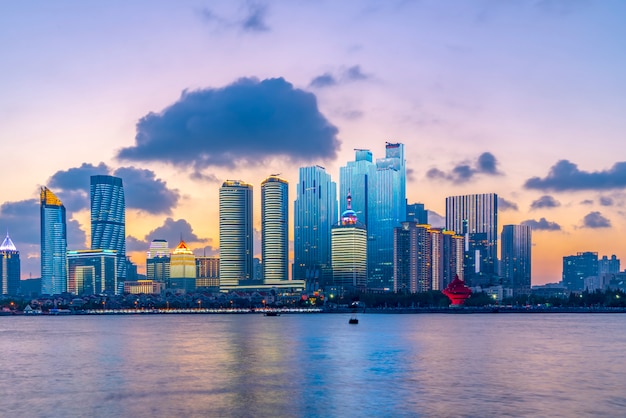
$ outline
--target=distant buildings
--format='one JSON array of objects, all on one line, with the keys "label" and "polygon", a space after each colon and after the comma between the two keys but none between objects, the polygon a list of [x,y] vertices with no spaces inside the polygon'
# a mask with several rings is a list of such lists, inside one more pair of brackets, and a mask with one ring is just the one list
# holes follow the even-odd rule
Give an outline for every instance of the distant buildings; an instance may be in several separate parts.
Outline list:
[{"label": "distant buildings", "polygon": [[409,222],[414,222],[418,224],[429,224],[428,219],[428,212],[425,208],[424,204],[420,203],[414,203],[412,204],[407,204],[406,216],[405,220]]},{"label": "distant buildings", "polygon": [[63,293],[67,291],[67,279],[66,258],[67,244],[66,221],[66,210],[60,199],[46,187],[42,187],[40,194],[40,201],[41,245],[40,249],[41,255],[41,293],[50,295]]},{"label": "distant buildings", "polygon": [[532,234],[531,227],[526,225],[504,225],[502,230],[501,239],[501,271],[503,282],[503,286],[512,289],[514,295],[525,294],[529,294],[531,289],[531,264]]},{"label": "distant buildings", "polygon": [[165,283],[170,281],[170,252],[168,242],[163,239],[153,239],[147,252],[146,265],[146,279]]},{"label": "distant buildings", "polygon": [[592,276],[597,276],[599,271],[598,264],[598,252],[580,252],[575,255],[563,257],[563,266],[562,283],[568,290],[575,291],[580,291],[585,290],[585,278]]},{"label": "distant buildings", "polygon": [[309,283],[329,283],[331,279],[331,226],[337,222],[337,198],[336,183],[332,181],[330,176],[323,167],[318,166],[299,168],[299,180],[296,192],[297,196],[294,206],[294,255],[293,278],[305,280]]},{"label": "distant buildings", "polygon": [[616,255],[612,255],[610,259],[606,255],[598,260],[598,275],[612,274],[616,274],[620,273],[620,259],[617,258]]},{"label": "distant buildings", "polygon": [[219,192],[220,265],[220,287],[225,289],[238,285],[240,280],[248,280],[252,279],[253,233],[252,223],[253,219],[253,185],[237,180],[227,180],[222,185]]},{"label": "distant buildings", "polygon": [[67,251],[68,278],[68,292],[80,296],[106,293],[111,294],[118,294],[117,265],[119,259],[115,250],[89,250]]},{"label": "distant buildings", "polygon": [[289,254],[288,229],[289,224],[288,209],[288,182],[274,175],[272,175],[263,181],[261,185],[261,215],[262,237],[262,259],[263,279],[280,280],[288,280]]},{"label": "distant buildings", "polygon": [[0,246],[0,294],[5,295],[17,295],[20,290],[20,254],[19,252],[10,238],[8,232],[7,233],[6,237]]},{"label": "distant buildings", "polygon": [[215,288],[219,287],[219,277],[220,259],[216,256],[196,256],[196,288]]},{"label": "distant buildings", "polygon": [[91,249],[113,250],[117,252],[117,276],[120,281],[125,280],[127,267],[126,260],[125,208],[125,199],[122,178],[105,175],[93,175],[90,180],[91,226]]},{"label": "distant buildings", "polygon": [[347,202],[347,209],[342,213],[340,222],[332,227],[331,232],[332,260],[332,274],[334,287],[352,290],[365,290],[367,282],[367,231],[364,225],[358,222],[356,213],[350,206],[351,197],[348,193]]}]

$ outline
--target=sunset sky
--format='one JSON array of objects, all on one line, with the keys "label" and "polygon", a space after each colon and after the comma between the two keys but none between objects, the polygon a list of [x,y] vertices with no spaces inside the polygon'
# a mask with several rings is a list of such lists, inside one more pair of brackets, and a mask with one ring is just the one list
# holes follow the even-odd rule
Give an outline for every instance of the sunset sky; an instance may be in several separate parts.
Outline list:
[{"label": "sunset sky", "polygon": [[294,201],[299,166],[322,164],[337,182],[340,167],[354,158],[354,148],[371,148],[375,158],[384,156],[385,141],[405,143],[408,170],[407,193],[409,203],[420,202],[436,214],[445,215],[445,196],[496,192],[500,198],[499,225],[527,222],[533,226],[533,285],[560,281],[563,256],[589,250],[626,260],[626,2],[618,0],[280,1],[36,1],[4,2],[0,7],[0,131],[4,179],[0,191],[0,229],[7,229],[22,256],[22,278],[39,277],[39,188],[46,185],[62,199],[68,212],[68,249],[89,248],[89,175],[106,173],[123,177],[127,203],[127,247],[133,260],[143,272],[148,243],[155,238],[166,238],[173,247],[181,235],[197,253],[216,254],[219,247],[218,190],[223,180],[238,179],[254,184],[256,252],[260,257],[260,182],[277,172],[291,183],[290,200]]}]

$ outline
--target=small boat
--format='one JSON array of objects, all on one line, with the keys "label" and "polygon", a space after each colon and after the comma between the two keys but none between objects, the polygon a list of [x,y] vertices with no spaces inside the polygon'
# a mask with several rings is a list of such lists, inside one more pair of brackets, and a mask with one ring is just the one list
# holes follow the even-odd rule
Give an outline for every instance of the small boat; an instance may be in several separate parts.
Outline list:
[{"label": "small boat", "polygon": [[358,320],[356,317],[353,317],[349,319],[349,324],[358,324],[359,321]]},{"label": "small boat", "polygon": [[269,311],[264,313],[264,316],[269,316],[273,317],[280,316],[280,313],[278,312],[273,311]]}]

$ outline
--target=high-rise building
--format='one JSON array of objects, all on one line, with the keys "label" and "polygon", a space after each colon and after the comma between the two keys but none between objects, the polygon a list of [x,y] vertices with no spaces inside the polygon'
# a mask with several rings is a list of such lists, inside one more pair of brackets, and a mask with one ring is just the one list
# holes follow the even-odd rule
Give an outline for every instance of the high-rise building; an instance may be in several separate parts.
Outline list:
[{"label": "high-rise building", "polygon": [[250,280],[252,276],[253,238],[253,185],[237,180],[226,180],[219,191],[220,256],[220,287],[225,289],[238,285],[240,280]]},{"label": "high-rise building", "polygon": [[177,247],[173,251],[170,258],[170,276],[168,288],[183,290],[186,292],[193,292],[196,288],[196,278],[197,270],[195,257],[193,253],[189,248],[185,242],[181,240]]},{"label": "high-rise building", "polygon": [[412,204],[407,204],[406,215],[406,219],[404,220],[411,222],[415,222],[419,224],[429,224],[428,219],[428,212],[425,208],[423,203],[414,203]]},{"label": "high-rise building", "polygon": [[620,259],[617,258],[616,255],[612,255],[610,259],[606,255],[598,260],[598,274],[600,275],[611,274],[615,274],[620,273]]},{"label": "high-rise building", "polygon": [[196,256],[196,288],[205,288],[210,287],[214,288],[219,287],[219,277],[220,259],[216,256],[205,256]]},{"label": "high-rise building", "polygon": [[262,182],[261,186],[262,234],[262,255],[263,279],[284,280],[288,279],[289,252],[288,239],[288,211],[289,207],[288,200],[288,182],[275,175],[272,175]]},{"label": "high-rise building", "polygon": [[0,246],[0,294],[5,295],[17,295],[20,290],[20,254],[19,252],[10,238],[8,232],[6,237]]},{"label": "high-rise building", "polygon": [[405,293],[414,293],[427,291],[431,290],[432,286],[431,254],[432,248],[431,237],[429,225],[421,225],[414,222],[402,222],[400,227],[394,228],[394,283],[393,288],[394,292]]},{"label": "high-rise building", "polygon": [[563,257],[563,263],[562,284],[569,290],[580,291],[585,289],[585,278],[598,275],[598,252],[580,252],[576,255],[568,256]]},{"label": "high-rise building", "polygon": [[513,295],[529,294],[531,287],[531,262],[532,236],[531,227],[526,225],[504,225],[502,230],[501,239],[501,259],[503,286],[513,289]]},{"label": "high-rise building", "polygon": [[[386,143],[386,156],[372,163],[372,153],[368,150],[356,150],[356,159],[340,169],[340,189],[343,196],[350,192],[353,198],[353,209],[362,220],[368,230],[368,287],[372,288],[389,290],[393,288],[394,228],[399,227],[401,222],[406,220],[406,165],[404,157],[404,145],[397,143]],[[345,211],[343,203],[341,209]]]},{"label": "high-rise building", "polygon": [[330,176],[322,166],[312,166],[299,168],[299,181],[296,192],[297,196],[294,205],[294,255],[293,278],[306,280],[310,283],[330,284],[332,279],[331,266],[331,228],[337,221],[337,198],[336,183],[332,181]]},{"label": "high-rise building", "polygon": [[153,280],[159,282],[169,282],[170,274],[170,252],[168,242],[163,239],[153,239],[147,252],[146,267],[146,278],[149,280]]},{"label": "high-rise building", "polygon": [[55,195],[46,187],[42,187],[40,194],[41,256],[41,293],[52,295],[67,292],[67,281],[66,258],[67,245],[66,224],[66,210],[60,199]]},{"label": "high-rise building", "polygon": [[122,178],[105,175],[93,175],[90,180],[91,224],[91,249],[115,250],[118,258],[117,265],[117,274],[118,280],[122,281],[126,279],[126,271],[127,267],[126,260],[125,221],[125,199]]},{"label": "high-rise building", "polygon": [[363,290],[366,288],[367,276],[367,232],[365,226],[358,221],[356,213],[351,207],[351,197],[348,193],[347,202],[347,209],[342,213],[340,222],[332,227],[331,233],[333,286],[345,289],[356,289]]},{"label": "high-rise building", "polygon": [[485,285],[490,283],[499,282],[497,261],[498,249],[497,213],[498,215],[497,195],[493,193],[479,194],[446,197],[446,229],[454,231],[458,234],[463,234],[465,238],[465,255],[464,278],[469,286]]},{"label": "high-rise building", "polygon": [[68,278],[68,292],[77,295],[87,295],[107,293],[111,295],[119,293],[117,277],[117,264],[119,261],[115,250],[99,250],[80,250],[67,252]]}]

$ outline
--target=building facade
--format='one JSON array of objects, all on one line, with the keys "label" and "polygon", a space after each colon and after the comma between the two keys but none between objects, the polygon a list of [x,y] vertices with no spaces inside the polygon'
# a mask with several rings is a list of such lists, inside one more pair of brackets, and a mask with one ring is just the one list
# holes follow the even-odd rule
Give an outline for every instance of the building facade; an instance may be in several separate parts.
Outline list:
[{"label": "building facade", "polygon": [[6,237],[0,246],[0,294],[5,295],[17,295],[20,291],[20,274],[21,276],[20,256],[19,252],[10,238],[8,232]]},{"label": "building facade", "polygon": [[331,228],[337,221],[337,194],[336,185],[323,167],[319,166],[299,168],[299,180],[296,192],[297,197],[294,206],[294,255],[293,278],[305,280],[309,283],[329,284],[332,279],[331,260]]},{"label": "building facade", "polygon": [[575,255],[563,257],[563,264],[562,283],[568,290],[577,291],[581,291],[585,290],[585,278],[593,276],[598,276],[598,252],[580,252]]},{"label": "building facade", "polygon": [[219,287],[219,277],[220,259],[216,256],[196,256],[196,288],[205,288],[209,287],[214,288]]},{"label": "building facade", "polygon": [[253,238],[253,185],[237,180],[226,180],[219,191],[220,258],[220,287],[224,289],[238,285],[240,280],[250,280],[252,276]]},{"label": "building facade", "polygon": [[357,290],[365,290],[367,282],[367,231],[364,225],[358,222],[357,214],[351,207],[350,200],[352,199],[348,193],[347,204],[347,208],[342,214],[340,222],[332,227],[331,232],[333,286],[337,288]]},{"label": "building facade", "polygon": [[119,281],[125,281],[127,268],[126,259],[125,220],[125,198],[122,179],[117,177],[106,175],[95,175],[90,177],[91,228],[91,249],[115,250],[118,258],[117,265],[117,275]]},{"label": "building facade", "polygon": [[68,279],[68,292],[79,296],[106,293],[111,295],[119,293],[117,275],[117,264],[119,260],[115,250],[77,250],[77,251],[67,251]]},{"label": "building facade", "polygon": [[524,225],[504,225],[502,230],[501,239],[501,273],[504,287],[512,288],[514,295],[529,294],[531,289],[531,262],[532,240],[532,231],[530,226]]},{"label": "building facade", "polygon": [[187,292],[193,292],[196,288],[196,263],[195,256],[184,241],[182,240],[173,251],[170,258],[170,276],[168,288],[180,290]]},{"label": "building facade", "polygon": [[153,280],[159,282],[168,283],[170,276],[170,251],[167,240],[162,239],[153,239],[147,252],[146,265],[146,278],[149,280]]},{"label": "building facade", "polygon": [[610,259],[606,255],[598,260],[598,273],[600,276],[608,274],[617,274],[621,272],[620,260],[613,254]]},{"label": "building facade", "polygon": [[40,193],[40,220],[41,240],[40,255],[41,263],[41,293],[52,295],[67,292],[67,277],[66,260],[67,244],[66,221],[66,210],[60,199],[46,187],[42,187]]},{"label": "building facade", "polygon": [[288,211],[289,207],[288,198],[288,185],[287,181],[273,175],[262,182],[261,186],[262,246],[262,259],[263,279],[280,280],[288,280],[289,254],[288,231],[289,222]]}]

